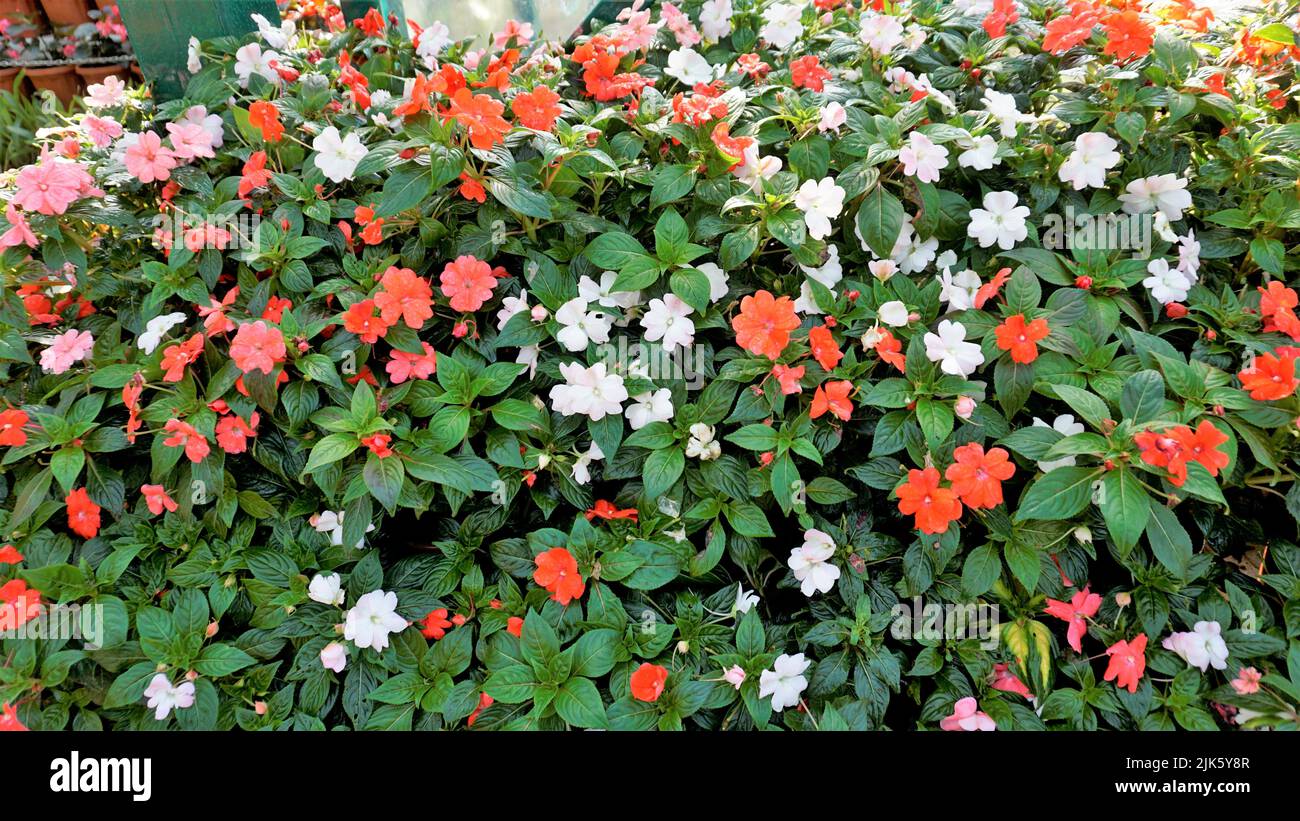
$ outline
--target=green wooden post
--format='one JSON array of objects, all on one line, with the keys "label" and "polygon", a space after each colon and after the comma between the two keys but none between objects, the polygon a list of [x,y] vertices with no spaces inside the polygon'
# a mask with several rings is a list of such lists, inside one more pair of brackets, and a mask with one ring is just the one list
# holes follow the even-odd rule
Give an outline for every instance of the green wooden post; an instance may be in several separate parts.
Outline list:
[{"label": "green wooden post", "polygon": [[616,20],[619,13],[633,5],[633,0],[598,0],[596,5],[584,20],[575,35],[581,33],[591,33],[594,24],[598,22],[603,26]]},{"label": "green wooden post", "polygon": [[340,0],[339,5],[345,17],[349,21],[363,17],[370,8],[376,8],[384,17],[386,21],[390,14],[396,14],[400,26],[405,27],[405,14],[402,0]]},{"label": "green wooden post", "polygon": [[157,99],[171,99],[181,96],[190,75],[186,67],[188,43],[190,36],[203,40],[226,36],[240,36],[257,29],[250,16],[254,13],[261,14],[274,24],[280,18],[275,0],[119,0],[120,12],[142,71],[152,84]]}]

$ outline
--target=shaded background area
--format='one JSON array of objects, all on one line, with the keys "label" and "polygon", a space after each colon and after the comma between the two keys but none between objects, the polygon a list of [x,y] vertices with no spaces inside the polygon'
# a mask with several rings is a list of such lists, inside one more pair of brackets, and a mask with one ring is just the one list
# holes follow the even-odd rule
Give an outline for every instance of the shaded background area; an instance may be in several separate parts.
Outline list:
[{"label": "shaded background area", "polygon": [[449,26],[452,38],[486,35],[501,28],[508,19],[532,23],[536,34],[564,38],[573,32],[599,3],[599,0],[404,0],[403,5],[407,17],[425,27],[436,20]]}]

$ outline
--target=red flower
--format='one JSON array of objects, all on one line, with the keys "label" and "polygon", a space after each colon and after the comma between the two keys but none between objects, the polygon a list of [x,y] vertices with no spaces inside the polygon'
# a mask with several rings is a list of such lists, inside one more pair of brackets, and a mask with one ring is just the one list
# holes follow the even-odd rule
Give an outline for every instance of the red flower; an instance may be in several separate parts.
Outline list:
[{"label": "red flower", "polygon": [[745,151],[754,143],[754,138],[746,136],[736,137],[730,135],[730,124],[724,121],[716,124],[711,133],[711,140],[725,159],[738,165],[743,159]]},{"label": "red flower", "polygon": [[661,695],[668,677],[668,671],[664,667],[649,663],[642,663],[638,669],[632,673],[629,683],[632,695],[635,699],[646,702],[655,702]]},{"label": "red flower", "polygon": [[1099,17],[1085,1],[1073,4],[1071,14],[1055,18],[1046,24],[1046,36],[1042,45],[1043,50],[1058,55],[1088,40],[1094,28],[1099,21]]},{"label": "red flower", "polygon": [[607,500],[596,500],[593,508],[587,510],[585,514],[589,522],[597,517],[605,520],[622,519],[637,521],[639,513],[636,508],[620,509]]},{"label": "red flower", "polygon": [[952,489],[965,505],[973,509],[992,509],[1003,503],[1002,482],[1010,479],[1015,472],[1015,466],[1006,450],[996,447],[992,448],[986,453],[980,443],[971,443],[954,449],[954,463],[947,468],[945,476],[952,484]]},{"label": "red flower", "polygon": [[522,631],[524,623],[524,619],[520,617],[509,617],[507,621],[507,632],[519,639],[522,635]]},{"label": "red flower", "polygon": [[800,383],[806,371],[805,366],[790,367],[782,364],[775,364],[770,374],[778,381],[783,395],[790,395],[800,393],[802,389]]},{"label": "red flower", "polygon": [[440,277],[441,289],[450,301],[450,306],[455,310],[465,312],[478,311],[486,301],[491,298],[496,282],[491,266],[471,255],[462,255],[452,262],[447,263]]},{"label": "red flower", "polygon": [[1188,426],[1180,426],[1171,431],[1171,435],[1177,440],[1183,452],[1184,458],[1200,463],[1213,476],[1218,476],[1220,468],[1226,467],[1230,460],[1229,455],[1218,450],[1218,446],[1227,441],[1229,437],[1209,420],[1204,418],[1200,423],[1194,433]]},{"label": "red flower", "polygon": [[800,321],[796,314],[793,301],[787,296],[776,298],[767,290],[761,290],[751,296],[746,296],[742,299],[740,313],[732,318],[732,326],[736,333],[737,344],[749,352],[774,360],[778,359],[790,340],[790,332],[799,327]]},{"label": "red flower", "polygon": [[906,358],[902,351],[902,343],[889,331],[882,328],[875,332],[880,336],[874,346],[874,350],[881,359],[897,368],[901,373],[905,373]]},{"label": "red flower", "polygon": [[439,640],[445,636],[446,630],[452,627],[452,623],[448,618],[448,610],[444,608],[439,608],[431,611],[418,623],[422,625],[420,631],[423,636],[429,639]]},{"label": "red flower", "polygon": [[488,693],[484,692],[480,694],[478,707],[467,717],[467,726],[472,727],[483,709],[489,707],[494,703],[494,699]]},{"label": "red flower", "polygon": [[400,318],[412,330],[420,330],[425,321],[433,316],[432,303],[432,290],[429,284],[410,269],[390,266],[381,278],[381,290],[374,298],[375,305],[380,309],[383,322],[388,325],[395,325]]},{"label": "red flower", "polygon": [[238,454],[247,451],[247,438],[256,436],[256,430],[260,418],[258,412],[253,411],[248,422],[236,414],[225,415],[217,424],[215,431],[218,444],[227,454]]},{"label": "red flower", "polygon": [[537,87],[531,92],[517,94],[510,105],[517,120],[522,126],[539,131],[551,131],[562,112],[558,103],[560,96],[547,86],[542,85]]},{"label": "red flower", "polygon": [[996,343],[999,350],[1010,351],[1012,361],[1021,364],[1033,363],[1038,355],[1037,342],[1047,337],[1050,331],[1046,319],[1038,318],[1026,324],[1024,314],[1017,314],[1008,318],[995,329]]},{"label": "red flower", "polygon": [[87,492],[83,487],[70,492],[65,499],[69,528],[75,533],[86,539],[93,539],[97,534],[101,525],[100,514],[101,510],[100,506],[90,499]]},{"label": "red flower", "polygon": [[1155,31],[1151,25],[1144,21],[1138,12],[1133,10],[1127,10],[1113,14],[1104,21],[1103,27],[1108,40],[1103,50],[1104,54],[1115,56],[1117,60],[1124,61],[1145,56],[1150,50],[1154,39]]},{"label": "red flower", "polygon": [[1093,593],[1086,586],[1083,590],[1076,592],[1068,603],[1048,598],[1045,613],[1068,622],[1067,640],[1070,647],[1076,652],[1082,652],[1081,639],[1087,632],[1087,619],[1095,615],[1099,610],[1103,600],[1100,595]]},{"label": "red flower", "polygon": [[1018,21],[1019,17],[1018,11],[1015,5],[1015,0],[994,0],[992,11],[982,20],[982,27],[990,38],[996,38],[1004,35],[1008,26]]},{"label": "red flower", "polygon": [[1282,399],[1293,394],[1300,383],[1295,376],[1295,361],[1297,357],[1297,349],[1289,347],[1283,347],[1274,352],[1279,356],[1267,353],[1257,355],[1252,366],[1241,371],[1238,375],[1242,383],[1243,389],[1249,391],[1251,398],[1260,401],[1269,401]]},{"label": "red flower", "polygon": [[197,333],[184,342],[172,345],[164,350],[160,364],[164,371],[164,382],[180,382],[184,377],[186,367],[196,361],[203,350],[204,342],[204,337],[202,333]]},{"label": "red flower", "polygon": [[23,429],[29,422],[29,416],[20,409],[10,408],[0,412],[0,445],[9,446],[21,446],[27,443],[27,434]]},{"label": "red flower", "polygon": [[12,545],[7,544],[0,547],[0,564],[18,564],[24,560],[24,556]]},{"label": "red flower", "polygon": [[852,383],[847,380],[827,382],[823,385],[816,388],[810,410],[810,418],[815,419],[829,412],[844,421],[848,421],[852,415],[853,405],[848,397],[852,391]]},{"label": "red flower", "polygon": [[390,446],[391,442],[391,436],[387,434],[374,434],[361,439],[361,444],[368,448],[369,450],[381,459],[390,457],[395,453]]},{"label": "red flower", "polygon": [[905,515],[914,515],[916,528],[927,534],[938,534],[946,532],[950,523],[959,519],[962,512],[962,505],[953,489],[940,487],[940,474],[936,468],[928,467],[923,470],[909,469],[908,481],[896,490],[899,501],[899,511]]},{"label": "red flower", "polygon": [[1104,677],[1105,681],[1115,680],[1117,687],[1127,687],[1130,693],[1135,693],[1145,670],[1146,661],[1144,653],[1147,645],[1147,637],[1143,632],[1130,641],[1120,640],[1107,649],[1107,654],[1110,658]]},{"label": "red flower", "polygon": [[159,515],[166,511],[173,512],[178,509],[178,505],[170,496],[162,485],[150,484],[141,485],[140,490],[146,502],[147,507],[152,515]]},{"label": "red flower", "polygon": [[167,421],[164,426],[164,430],[172,435],[162,443],[169,447],[184,447],[185,455],[194,463],[201,462],[210,452],[210,447],[205,437],[189,423],[174,418]]},{"label": "red flower", "polygon": [[765,62],[761,60],[760,56],[756,53],[747,53],[737,58],[737,68],[754,80],[762,80],[770,70],[770,66]]},{"label": "red flower", "polygon": [[486,192],[480,181],[472,177],[467,170],[460,175],[461,185],[459,186],[458,193],[467,200],[474,201],[481,203],[486,203]]},{"label": "red flower", "polygon": [[272,103],[264,100],[258,100],[249,107],[249,124],[260,131],[265,142],[272,143],[280,141],[283,137],[285,130],[281,122],[279,109]]},{"label": "red flower", "polygon": [[807,88],[816,92],[822,92],[824,88],[824,82],[832,77],[831,73],[819,64],[819,58],[814,55],[807,55],[792,61],[790,65],[792,78],[792,83],[795,88]]},{"label": "red flower", "polygon": [[981,285],[977,291],[973,304],[976,309],[982,309],[987,301],[996,297],[1005,283],[1009,280],[1012,270],[1007,266],[998,271],[990,281]]},{"label": "red flower", "polygon": [[553,548],[539,554],[535,558],[537,569],[534,574],[534,581],[553,594],[551,598],[565,606],[583,594],[585,587],[582,577],[579,573],[576,561],[570,552],[564,548]]},{"label": "red flower", "polygon": [[409,97],[403,102],[394,108],[393,113],[395,117],[408,118],[421,112],[432,112],[433,108],[430,101],[430,95],[436,90],[429,78],[417,71]]},{"label": "red flower", "polygon": [[827,371],[832,371],[843,358],[843,354],[834,340],[831,330],[823,324],[811,329],[809,333],[809,342],[812,354],[820,366]]},{"label": "red flower", "polygon": [[7,702],[0,706],[0,732],[7,731],[26,731],[29,729],[24,726],[18,718],[16,708]]},{"label": "red flower", "polygon": [[255,322],[241,324],[229,347],[230,356],[242,373],[247,374],[257,370],[269,375],[274,371],[276,365],[284,360],[287,351],[283,335],[280,329],[261,320]]},{"label": "red flower", "polygon": [[28,588],[26,582],[20,579],[14,579],[0,586],[0,628],[6,631],[16,629],[40,614],[40,591]]},{"label": "red flower", "polygon": [[385,335],[390,325],[375,313],[377,309],[375,300],[368,299],[357,302],[350,306],[343,314],[344,329],[359,336],[364,343],[372,344]]},{"label": "red flower", "polygon": [[510,123],[500,116],[504,110],[504,104],[487,95],[476,95],[467,89],[462,87],[452,96],[451,103],[447,113],[443,115],[445,120],[453,118],[468,131],[472,146],[482,150],[490,149],[504,140],[504,136],[511,128]]}]

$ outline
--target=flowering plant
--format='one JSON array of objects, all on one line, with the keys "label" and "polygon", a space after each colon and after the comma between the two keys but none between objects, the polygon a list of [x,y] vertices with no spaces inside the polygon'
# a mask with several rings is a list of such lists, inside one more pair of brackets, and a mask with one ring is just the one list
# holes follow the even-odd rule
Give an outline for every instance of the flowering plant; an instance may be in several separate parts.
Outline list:
[{"label": "flowering plant", "polygon": [[332,7],[312,16],[319,29],[256,18],[257,35],[190,45],[191,80],[182,99],[159,102],[112,79],[88,89],[87,113],[50,132],[42,157],[3,179],[5,300],[0,305],[2,614],[18,625],[75,605],[100,618],[89,638],[4,639],[0,694],[9,726],[240,728],[922,728],[942,730],[1295,726],[1300,695],[1300,547],[1295,546],[1299,298],[1289,286],[1299,217],[1293,7],[1229,29],[1186,0],[1051,3],[690,0],[629,9],[615,23],[568,46],[541,41],[516,23],[477,50],[439,25],[402,31],[374,11],[350,24]]}]

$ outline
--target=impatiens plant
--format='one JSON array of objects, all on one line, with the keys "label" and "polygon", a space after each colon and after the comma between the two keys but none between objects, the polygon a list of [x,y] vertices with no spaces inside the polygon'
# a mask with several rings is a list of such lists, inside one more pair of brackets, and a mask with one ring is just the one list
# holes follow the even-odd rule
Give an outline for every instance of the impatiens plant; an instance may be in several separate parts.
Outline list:
[{"label": "impatiens plant", "polygon": [[257,18],[257,34],[189,44],[190,80],[181,98],[164,101],[110,79],[87,90],[86,112],[44,129],[40,159],[0,175],[0,406],[0,729],[184,728],[1042,729],[1297,728],[1300,705],[1300,407],[1297,231],[1300,227],[1297,9],[1283,2],[1231,26],[1189,1],[687,0],[631,8],[600,30],[556,44],[515,23],[482,46],[370,14],[349,23],[331,7],[309,27]]}]

